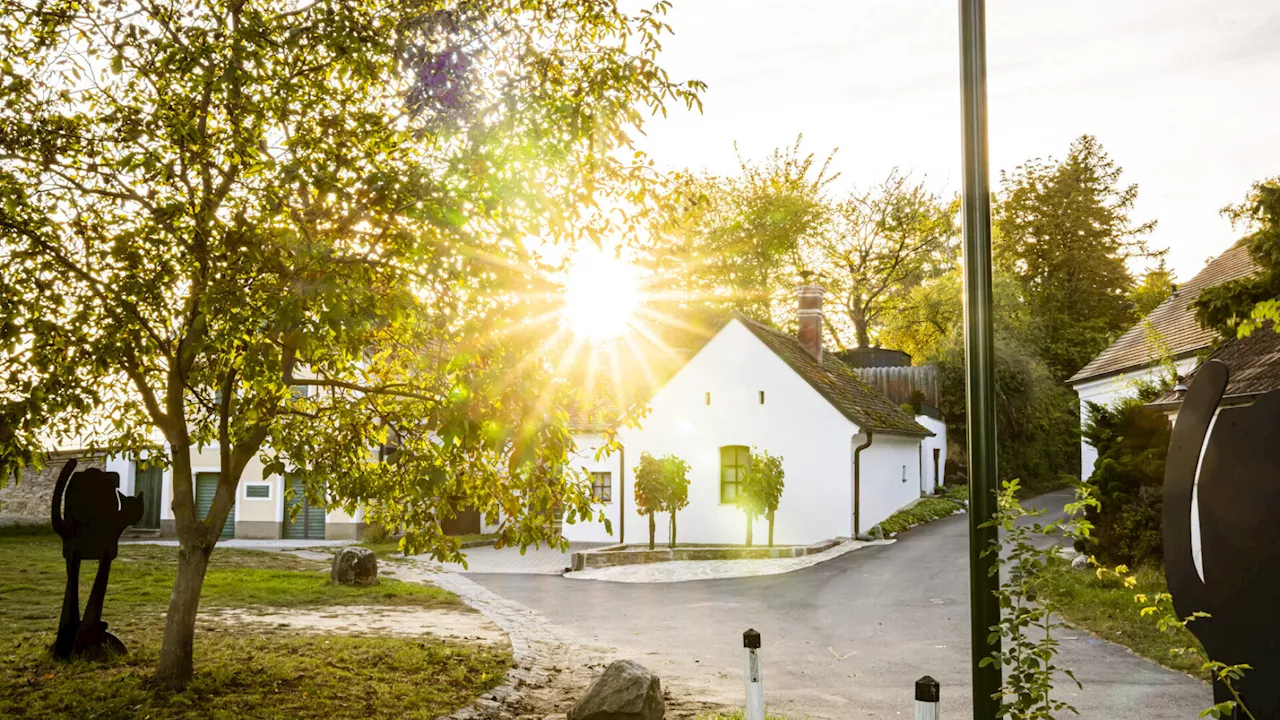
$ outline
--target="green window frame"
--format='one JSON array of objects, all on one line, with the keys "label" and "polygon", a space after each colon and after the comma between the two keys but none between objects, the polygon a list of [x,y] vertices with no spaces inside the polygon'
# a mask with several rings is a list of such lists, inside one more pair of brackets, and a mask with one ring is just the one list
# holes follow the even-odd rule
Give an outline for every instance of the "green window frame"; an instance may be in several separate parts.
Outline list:
[{"label": "green window frame", "polygon": [[611,472],[592,472],[591,492],[593,501],[606,504],[611,502]]},{"label": "green window frame", "polygon": [[750,448],[746,446],[722,446],[720,450],[721,465],[720,472],[720,504],[734,504],[738,499],[744,474],[750,465]]}]

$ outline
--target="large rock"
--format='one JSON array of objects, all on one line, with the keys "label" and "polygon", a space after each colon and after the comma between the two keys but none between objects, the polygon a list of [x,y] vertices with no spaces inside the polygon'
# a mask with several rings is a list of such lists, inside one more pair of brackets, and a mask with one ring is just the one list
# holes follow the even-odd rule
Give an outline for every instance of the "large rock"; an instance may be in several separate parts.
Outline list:
[{"label": "large rock", "polygon": [[377,583],[377,560],[374,552],[366,548],[354,547],[344,547],[339,549],[334,559],[330,577],[330,582],[337,584],[352,585],[373,585]]},{"label": "large rock", "polygon": [[621,660],[612,663],[573,707],[568,714],[568,720],[661,720],[666,712],[659,678],[642,665],[629,660]]}]

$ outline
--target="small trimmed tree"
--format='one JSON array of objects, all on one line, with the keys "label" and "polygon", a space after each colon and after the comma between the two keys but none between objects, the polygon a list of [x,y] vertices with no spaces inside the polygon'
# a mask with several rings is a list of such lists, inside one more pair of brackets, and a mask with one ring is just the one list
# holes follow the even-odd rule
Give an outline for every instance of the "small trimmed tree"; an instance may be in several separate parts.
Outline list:
[{"label": "small trimmed tree", "polygon": [[655,513],[663,510],[666,506],[666,492],[665,469],[664,462],[646,453],[642,453],[640,462],[635,472],[634,497],[637,509],[640,513],[648,516],[649,538],[649,549],[655,549]]},{"label": "small trimmed tree", "polygon": [[773,547],[774,518],[784,487],[783,458],[753,447],[749,466],[743,477],[737,502],[738,506],[743,509],[747,517],[747,536],[746,543],[749,548],[753,541],[753,522],[756,517],[765,516],[768,521],[768,546]]},{"label": "small trimmed tree", "polygon": [[688,505],[688,493],[689,481],[688,474],[690,467],[685,461],[674,455],[667,455],[661,461],[663,469],[663,480],[665,487],[664,507],[670,514],[670,547],[674,548],[677,541],[677,530],[676,513]]}]

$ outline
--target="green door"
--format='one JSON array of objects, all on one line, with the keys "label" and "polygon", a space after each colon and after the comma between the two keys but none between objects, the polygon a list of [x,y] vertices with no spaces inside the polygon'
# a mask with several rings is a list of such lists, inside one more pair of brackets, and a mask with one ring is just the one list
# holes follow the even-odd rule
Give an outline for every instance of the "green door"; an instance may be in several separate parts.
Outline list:
[{"label": "green door", "polygon": [[[219,479],[219,473],[213,472],[202,472],[196,474],[195,502],[197,519],[204,519],[211,507]],[[234,504],[219,536],[222,539],[234,539],[235,509]]]},{"label": "green door", "polygon": [[[290,475],[285,477],[287,486],[283,538],[288,539],[325,539],[325,510],[323,506],[313,506],[305,497],[303,479]],[[299,508],[292,522],[288,520],[295,507]]]},{"label": "green door", "polygon": [[143,468],[135,465],[134,497],[142,495],[143,501],[143,518],[133,527],[141,529],[160,529],[160,519],[162,471],[160,467]]}]

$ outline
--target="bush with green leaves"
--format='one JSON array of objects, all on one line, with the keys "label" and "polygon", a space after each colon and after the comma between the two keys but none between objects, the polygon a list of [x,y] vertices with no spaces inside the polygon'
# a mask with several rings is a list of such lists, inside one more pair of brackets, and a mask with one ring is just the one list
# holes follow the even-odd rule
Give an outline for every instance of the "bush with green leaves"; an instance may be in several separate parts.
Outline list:
[{"label": "bush with green leaves", "polygon": [[[980,661],[982,666],[999,666],[1003,672],[999,717],[1020,720],[1053,720],[1064,712],[1078,713],[1070,704],[1054,695],[1055,676],[1061,674],[1082,687],[1070,669],[1060,667],[1054,662],[1061,648],[1053,633],[1064,626],[1054,619],[1054,602],[1045,589],[1047,567],[1064,542],[1088,537],[1092,528],[1085,513],[1097,504],[1085,486],[1079,489],[1076,502],[1066,505],[1064,519],[1045,524],[1035,520],[1047,511],[1025,508],[1019,502],[1020,482],[1013,480],[1003,484],[999,493],[996,515],[982,526],[998,528],[1001,534],[983,554],[994,559],[994,576],[1001,580],[997,593],[1001,610],[1001,621],[989,630],[1002,639],[1000,651]],[[1046,546],[1042,539],[1052,540]]]},{"label": "bush with green leaves", "polygon": [[654,550],[656,529],[655,524],[655,514],[666,507],[666,488],[664,463],[646,452],[641,454],[640,462],[635,471],[633,489],[636,508],[640,514],[648,516],[649,539],[649,548]]},{"label": "bush with green leaves", "polygon": [[1162,495],[1166,456],[1170,438],[1170,426],[1164,416],[1145,407],[1145,403],[1156,390],[1152,388],[1140,392],[1139,397],[1124,400],[1112,407],[1088,404],[1089,419],[1082,434],[1100,453],[1092,476],[1087,480],[1099,504],[1088,514],[1094,530],[1090,537],[1080,542],[1076,548],[1108,564],[1140,565],[1163,562],[1162,521]]},{"label": "bush with green leaves", "polygon": [[690,468],[687,462],[674,455],[667,455],[660,460],[663,472],[662,480],[665,487],[664,500],[664,509],[670,513],[670,547],[675,547],[677,542],[677,512],[688,505],[688,492],[689,482],[688,473]]},{"label": "bush with green leaves", "polygon": [[747,521],[746,545],[750,547],[753,542],[753,525],[755,518],[762,516],[768,519],[768,546],[773,547],[774,523],[774,516],[784,489],[784,479],[783,458],[753,447],[751,451],[750,463],[743,477],[736,504],[745,512]]}]

